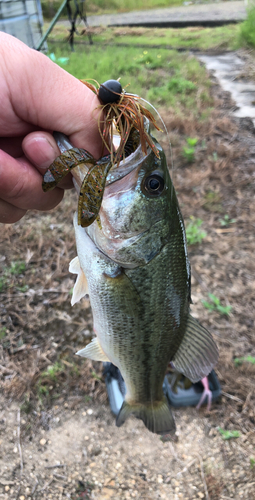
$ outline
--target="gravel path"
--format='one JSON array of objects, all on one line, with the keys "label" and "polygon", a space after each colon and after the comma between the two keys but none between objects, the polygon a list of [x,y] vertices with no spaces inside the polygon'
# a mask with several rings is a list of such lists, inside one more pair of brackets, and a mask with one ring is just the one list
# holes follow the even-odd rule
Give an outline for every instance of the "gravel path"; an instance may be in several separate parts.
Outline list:
[{"label": "gravel path", "polygon": [[178,27],[202,25],[205,26],[215,26],[235,22],[239,22],[244,20],[246,16],[246,10],[244,2],[237,0],[217,3],[213,2],[208,4],[198,4],[160,9],[137,11],[119,14],[100,15],[88,16],[88,22],[89,26],[137,26],[160,27]]}]

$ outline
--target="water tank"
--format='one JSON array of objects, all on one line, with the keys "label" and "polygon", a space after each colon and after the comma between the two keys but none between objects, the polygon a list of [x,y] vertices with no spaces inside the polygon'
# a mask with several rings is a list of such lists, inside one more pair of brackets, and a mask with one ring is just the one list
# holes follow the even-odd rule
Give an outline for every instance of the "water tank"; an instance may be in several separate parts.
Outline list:
[{"label": "water tank", "polygon": [[42,10],[40,0],[0,0],[0,30],[14,36],[22,41],[32,48],[36,48],[42,36],[42,31],[43,21]]}]

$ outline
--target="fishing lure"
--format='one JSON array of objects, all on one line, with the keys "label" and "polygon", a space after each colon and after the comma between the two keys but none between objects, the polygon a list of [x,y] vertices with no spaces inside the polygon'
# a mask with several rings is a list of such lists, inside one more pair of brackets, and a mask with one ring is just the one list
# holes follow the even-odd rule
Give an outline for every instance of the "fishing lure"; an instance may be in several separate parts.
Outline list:
[{"label": "fishing lure", "polygon": [[96,161],[90,153],[83,149],[73,148],[66,151],[57,157],[45,174],[43,179],[42,188],[44,192],[54,189],[61,180],[73,169],[84,164],[88,167],[88,171],[84,178],[80,189],[80,193],[78,203],[78,224],[84,227],[86,227],[93,223],[99,212],[101,204],[107,175],[112,165],[110,155],[104,156],[100,160]]},{"label": "fishing lure", "polygon": [[[159,158],[159,153],[154,143],[144,127],[144,117],[148,118],[158,130],[162,130],[157,125],[153,115],[143,106],[139,102],[139,97],[122,91],[122,86],[118,80],[109,80],[97,87],[81,80],[85,84],[96,94],[101,102],[98,125],[103,144],[110,153],[96,161],[92,155],[84,149],[75,148],[69,149],[56,158],[44,175],[42,188],[45,192],[55,188],[60,181],[73,169],[81,165],[87,165],[87,172],[81,184],[78,205],[78,224],[87,228],[98,216],[102,201],[107,175],[114,164],[119,165],[120,161],[131,154],[137,148],[140,142],[143,153],[147,155],[147,143]],[[120,141],[117,151],[114,150],[114,128],[119,133]],[[103,113],[103,119],[100,118]]]},{"label": "fishing lure", "polygon": [[117,166],[122,159],[126,143],[129,137],[132,128],[135,128],[139,133],[142,151],[146,156],[147,152],[147,143],[153,151],[155,155],[159,158],[159,152],[150,136],[144,126],[144,117],[148,118],[149,122],[151,122],[157,130],[162,131],[158,125],[152,113],[141,104],[141,98],[137,95],[125,92],[118,80],[109,80],[100,85],[95,81],[99,88],[85,80],[79,80],[97,95],[102,104],[96,108],[100,110],[98,121],[99,130],[104,145],[111,155],[114,154],[113,143],[114,127],[118,131],[121,139],[119,147],[116,153],[116,159]]},{"label": "fishing lure", "polygon": [[94,222],[98,215],[101,205],[107,176],[112,164],[110,154],[98,160],[85,177],[82,183],[78,204],[78,224],[83,227],[87,227]]},{"label": "fishing lure", "polygon": [[84,149],[78,148],[73,148],[66,151],[56,158],[49,168],[46,172],[43,179],[42,188],[44,192],[54,189],[61,180],[74,168],[79,165],[84,163],[89,164],[91,163],[94,167],[95,161],[92,155]]}]

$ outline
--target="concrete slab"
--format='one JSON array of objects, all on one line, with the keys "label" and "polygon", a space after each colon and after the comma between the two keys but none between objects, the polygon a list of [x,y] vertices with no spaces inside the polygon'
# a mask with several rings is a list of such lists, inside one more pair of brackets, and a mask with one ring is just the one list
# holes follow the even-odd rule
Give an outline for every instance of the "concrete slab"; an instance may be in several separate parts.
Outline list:
[{"label": "concrete slab", "polygon": [[237,1],[214,2],[203,4],[197,4],[185,6],[156,9],[130,12],[119,14],[100,15],[88,16],[88,22],[89,26],[122,26],[169,27],[202,26],[217,26],[225,24],[240,22],[246,18],[246,7],[244,1],[236,0]]}]

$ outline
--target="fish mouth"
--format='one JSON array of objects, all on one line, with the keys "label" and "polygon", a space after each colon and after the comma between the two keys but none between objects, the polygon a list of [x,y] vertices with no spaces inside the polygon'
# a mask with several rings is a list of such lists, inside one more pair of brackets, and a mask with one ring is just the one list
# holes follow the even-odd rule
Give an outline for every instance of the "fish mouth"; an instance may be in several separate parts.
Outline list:
[{"label": "fish mouth", "polygon": [[[154,224],[160,223],[161,217],[154,216],[153,222],[147,218],[135,227],[130,227],[129,222],[132,218],[132,214],[134,202],[139,193],[134,192],[136,187],[139,174],[140,165],[135,164],[133,169],[126,169],[122,176],[118,176],[106,186],[102,203],[99,214],[100,220],[100,224],[96,221],[85,229],[87,234],[100,251],[115,263],[124,268],[131,269],[148,264],[157,254],[160,250],[162,246],[161,242],[155,240],[155,245],[148,244],[149,236],[151,229]],[[144,155],[142,158],[141,167],[144,162]],[[141,248],[145,247],[146,251]]]},{"label": "fish mouth", "polygon": [[[141,141],[136,149],[136,150],[127,156],[120,162],[118,166],[114,164],[108,174],[106,180],[106,186],[107,186],[124,177],[129,174],[132,170],[137,169],[144,160],[149,153],[151,149],[148,145],[147,148],[147,155],[142,150]],[[149,132],[149,120],[146,118],[144,118],[144,128],[148,134]],[[116,135],[115,137],[118,141],[119,136]]]},{"label": "fish mouth", "polygon": [[[127,157],[120,162],[119,166],[113,165],[110,171],[107,176],[106,182],[106,186],[107,186],[121,179],[127,175],[133,170],[138,168],[143,161],[146,156],[142,151],[141,142],[136,150]],[[147,153],[148,155],[148,150]]]},{"label": "fish mouth", "polygon": [[159,252],[162,247],[162,242],[160,236],[160,231],[156,231],[156,235],[153,242],[150,241],[150,232],[155,225],[162,223],[162,211],[155,210],[152,217],[148,217],[139,211],[139,206],[140,200],[144,198],[142,191],[141,184],[147,166],[150,170],[154,165],[154,152],[148,145],[146,153],[142,152],[141,141],[134,152],[120,162],[119,166],[113,165],[108,174],[102,202],[99,213],[99,219],[85,229],[87,233],[98,249],[110,259],[122,267],[131,269],[148,264]]}]

